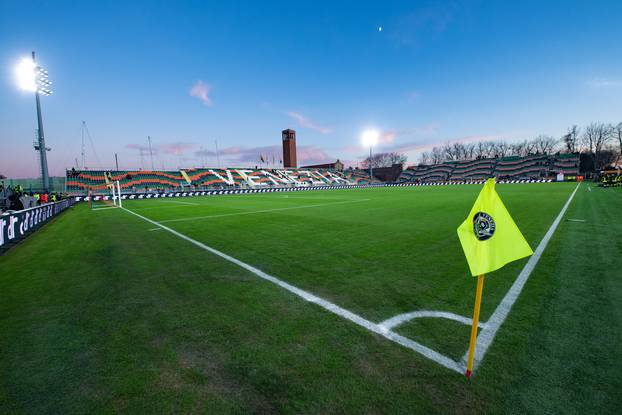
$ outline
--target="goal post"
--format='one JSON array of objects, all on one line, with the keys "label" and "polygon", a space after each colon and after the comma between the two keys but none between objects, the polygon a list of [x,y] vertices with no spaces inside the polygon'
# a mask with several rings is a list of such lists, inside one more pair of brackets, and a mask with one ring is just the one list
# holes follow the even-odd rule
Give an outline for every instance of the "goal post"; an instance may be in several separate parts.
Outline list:
[{"label": "goal post", "polygon": [[89,207],[93,210],[114,208],[118,207],[122,207],[122,202],[120,182],[117,180],[106,185],[106,191],[100,195],[96,193],[93,188],[89,188],[88,195]]},{"label": "goal post", "polygon": [[117,189],[118,207],[121,207],[122,209],[122,196],[121,198],[122,193],[121,192],[120,181],[117,180],[115,183],[116,183]]}]

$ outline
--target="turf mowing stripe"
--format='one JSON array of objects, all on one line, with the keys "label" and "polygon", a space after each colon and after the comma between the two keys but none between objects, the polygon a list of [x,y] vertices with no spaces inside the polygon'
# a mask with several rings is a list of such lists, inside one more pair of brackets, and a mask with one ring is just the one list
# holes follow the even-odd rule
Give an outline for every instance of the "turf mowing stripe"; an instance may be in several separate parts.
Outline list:
[{"label": "turf mowing stripe", "polygon": [[355,200],[352,200],[319,204],[289,207],[269,209],[246,212],[240,212],[224,214],[220,214],[203,216],[186,218],[164,220],[158,223],[164,223],[177,222],[197,220],[223,217],[245,215],[255,214],[289,210],[299,209],[310,208],[334,205],[339,204],[351,203],[355,203],[372,200],[370,199],[359,199]]},{"label": "turf mowing stripe", "polygon": [[170,203],[174,203],[178,204],[187,205],[196,206],[200,204],[198,203],[186,202],[171,200],[163,200],[163,202]]},{"label": "turf mowing stripe", "polygon": [[372,322],[350,311],[310,293],[285,282],[254,267],[191,238],[164,225],[125,208],[121,209],[167,231],[178,237],[187,241],[207,251],[239,266],[247,270],[261,278],[273,283],[290,292],[331,312],[356,324],[368,330],[384,337],[392,341],[417,352],[451,370],[462,373],[463,369],[459,363],[421,344],[387,329],[387,328]]},{"label": "turf mowing stripe", "polygon": [[[505,320],[511,309],[521,292],[530,275],[540,259],[552,236],[580,186],[579,182],[572,193],[534,252],[511,287],[486,323],[486,328],[481,331],[477,338],[473,372],[483,360],[488,349],[492,343],[498,330]],[[462,365],[467,361],[468,350],[463,357]]]}]

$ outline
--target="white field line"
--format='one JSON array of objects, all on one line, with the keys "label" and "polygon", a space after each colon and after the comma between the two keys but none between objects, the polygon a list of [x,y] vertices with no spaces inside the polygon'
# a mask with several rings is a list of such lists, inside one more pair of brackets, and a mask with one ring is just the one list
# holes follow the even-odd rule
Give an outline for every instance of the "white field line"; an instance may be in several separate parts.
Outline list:
[{"label": "white field line", "polygon": [[114,209],[118,207],[116,206],[107,206],[109,207],[94,208],[90,209],[94,211],[101,210]]},{"label": "white field line", "polygon": [[152,231],[159,231],[163,229],[159,227],[155,228],[152,228],[147,230],[151,232]]},{"label": "white field line", "polygon": [[572,222],[586,222],[586,220],[580,219],[567,219],[567,221]]},{"label": "white field line", "polygon": [[265,280],[269,281],[294,294],[325,309],[368,330],[384,337],[405,347],[415,351],[451,370],[462,373],[463,369],[457,362],[423,345],[387,329],[335,304],[285,282],[235,258],[219,251],[174,230],[164,225],[125,208],[121,209],[165,230],[180,238],[185,240],[246,270]]},{"label": "white field line", "polygon": [[[413,319],[426,317],[437,318],[443,318],[455,321],[467,325],[472,325],[472,319],[449,312],[439,311],[434,311],[420,310],[417,311],[401,314],[388,319],[380,323],[379,326],[387,330],[390,330],[400,325]],[[483,328],[487,327],[485,322],[478,322],[478,327]]]},{"label": "white field line", "polygon": [[[533,255],[530,258],[511,287],[486,323],[486,327],[478,334],[476,345],[474,360],[474,371],[482,361],[488,349],[492,343],[497,332],[505,320],[511,309],[521,292],[530,275],[540,259],[551,238],[580,186],[580,182],[575,188],[556,218],[539,244]],[[461,362],[464,368],[468,353],[468,349]]]},{"label": "white field line", "polygon": [[160,221],[159,223],[167,223],[174,222],[191,221],[203,219],[207,219],[224,217],[246,215],[281,211],[310,208],[320,207],[341,204],[351,203],[355,203],[372,200],[370,199],[359,199],[355,200],[325,203],[319,204],[298,206],[278,208],[259,210],[253,211],[239,212],[223,214],[219,214],[202,216],[185,218],[165,220]]}]

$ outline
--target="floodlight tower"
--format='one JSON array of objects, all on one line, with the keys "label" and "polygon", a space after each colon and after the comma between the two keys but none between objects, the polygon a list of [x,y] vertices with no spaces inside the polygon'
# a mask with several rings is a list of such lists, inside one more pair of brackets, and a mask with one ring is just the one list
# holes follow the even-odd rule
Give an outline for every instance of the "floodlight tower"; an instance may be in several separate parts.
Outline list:
[{"label": "floodlight tower", "polygon": [[377,130],[366,130],[362,135],[362,144],[365,146],[369,146],[370,153],[369,160],[369,168],[370,184],[373,179],[372,156],[372,147],[377,144],[380,135]]},{"label": "floodlight tower", "polygon": [[47,151],[51,150],[45,146],[43,123],[41,111],[40,95],[48,96],[52,94],[51,86],[52,82],[48,78],[47,70],[36,64],[35,57],[35,53],[33,50],[31,58],[25,58],[17,65],[17,76],[19,87],[25,90],[35,93],[37,117],[38,128],[37,129],[37,140],[34,146],[35,150],[39,151],[40,164],[42,180],[42,186],[45,191],[50,191],[50,186],[47,159]]}]

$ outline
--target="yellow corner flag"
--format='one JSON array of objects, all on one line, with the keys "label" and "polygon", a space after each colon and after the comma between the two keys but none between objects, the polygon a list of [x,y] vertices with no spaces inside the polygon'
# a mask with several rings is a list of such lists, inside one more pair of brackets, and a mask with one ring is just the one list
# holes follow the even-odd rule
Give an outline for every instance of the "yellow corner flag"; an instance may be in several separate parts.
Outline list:
[{"label": "yellow corner flag", "polygon": [[508,263],[528,256],[534,253],[505,207],[495,189],[495,180],[492,178],[487,180],[467,218],[457,229],[459,238],[470,268],[471,274],[476,276],[494,271]]},{"label": "yellow corner flag", "polygon": [[499,269],[508,263],[532,255],[533,251],[518,228],[495,190],[495,180],[492,178],[487,180],[472,208],[467,219],[456,229],[472,275],[478,276],[475,302],[466,371],[466,376],[470,378],[472,372],[484,278],[484,274]]}]

